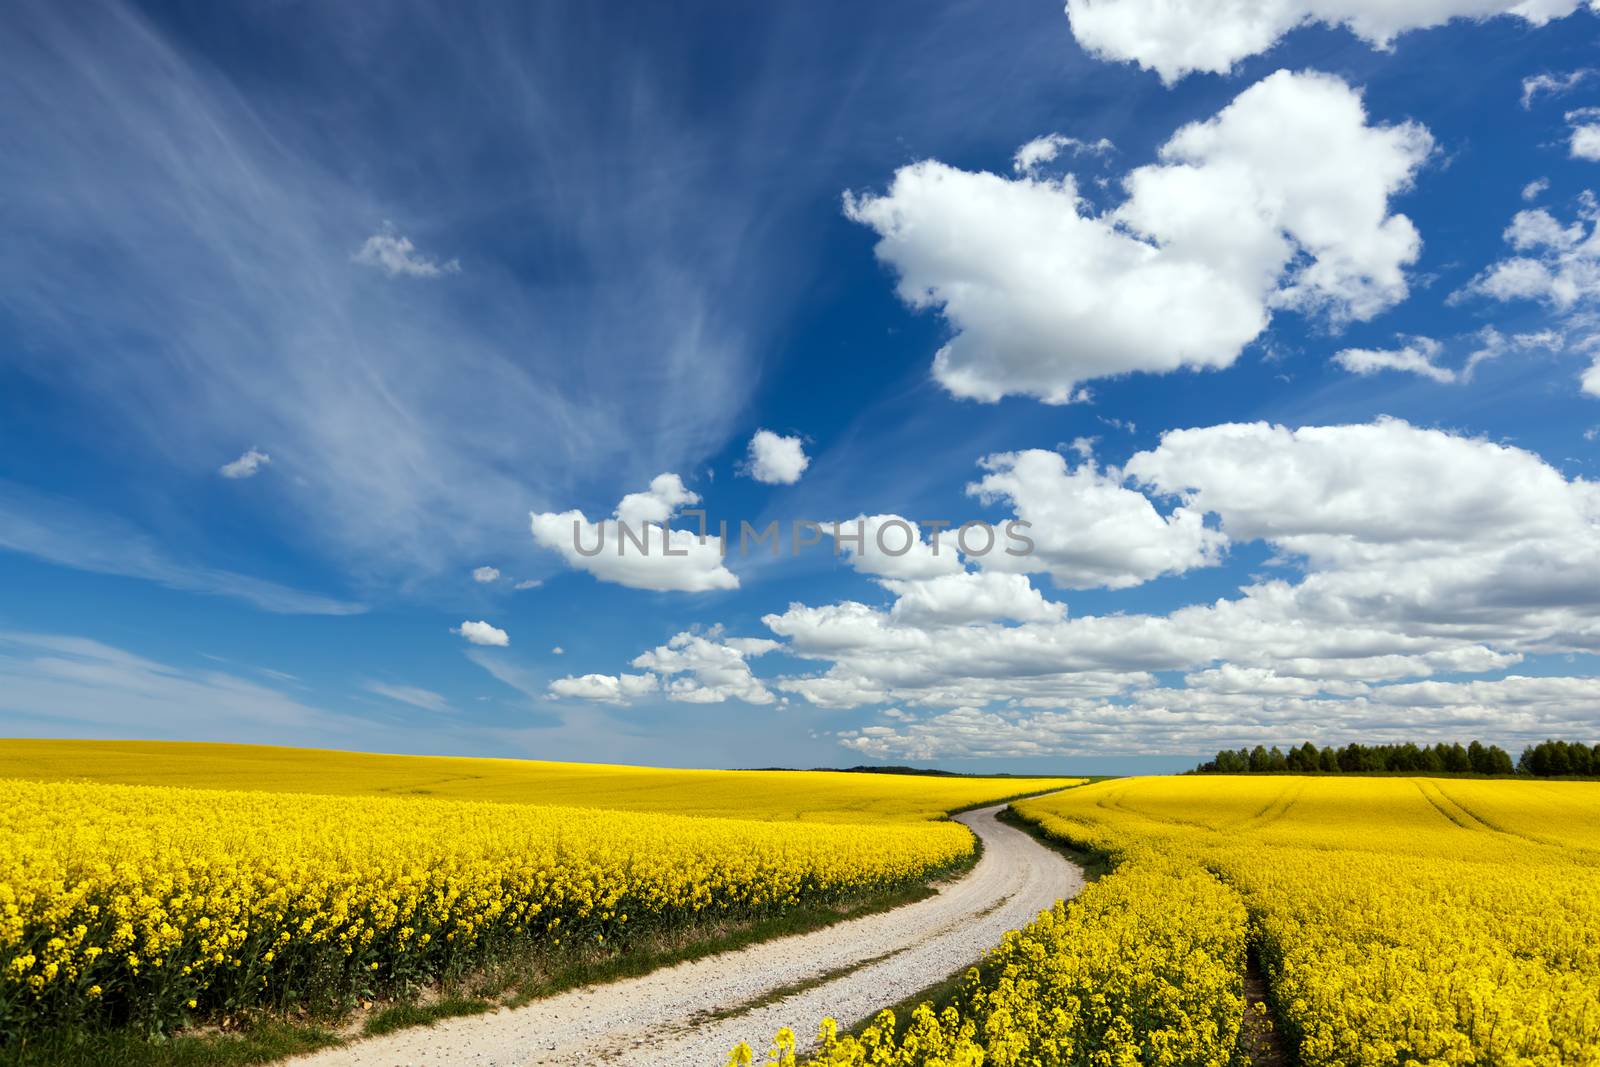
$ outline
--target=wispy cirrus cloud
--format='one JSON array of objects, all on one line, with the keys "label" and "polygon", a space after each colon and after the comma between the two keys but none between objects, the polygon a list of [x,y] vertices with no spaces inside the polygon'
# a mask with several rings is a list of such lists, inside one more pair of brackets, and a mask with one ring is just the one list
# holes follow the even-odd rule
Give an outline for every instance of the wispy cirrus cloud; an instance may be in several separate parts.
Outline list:
[{"label": "wispy cirrus cloud", "polygon": [[143,579],[174,589],[227,597],[247,602],[265,611],[283,614],[352,615],[367,611],[365,604],[309,592],[228,570],[177,558],[159,545],[149,534],[122,519],[0,480],[0,549],[23,553],[59,565],[85,571]]},{"label": "wispy cirrus cloud", "polygon": [[[17,350],[27,372],[68,401],[77,416],[113,427],[144,467],[152,495],[195,472],[195,459],[234,448],[241,427],[272,444],[272,462],[296,473],[281,488],[297,547],[342,563],[379,585],[409,584],[521,542],[526,511],[579,485],[611,491],[643,462],[690,466],[722,443],[752,384],[746,336],[764,328],[765,283],[743,267],[756,203],[734,204],[717,189],[738,179],[708,153],[684,156],[687,116],[653,92],[614,101],[588,92],[589,66],[528,40],[519,14],[503,11],[479,23],[444,22],[423,35],[455,102],[417,100],[412,80],[356,39],[341,15],[325,11],[323,59],[365,86],[372,122],[308,112],[294,87],[279,98],[251,96],[128,4],[105,0],[71,15],[49,3],[22,3],[0,48],[1,198],[7,203],[8,237],[0,262],[6,320],[30,340]],[[540,195],[489,205],[482,185],[456,181],[457,162],[487,139],[511,148],[510,173],[538,176]],[[374,167],[368,149],[395,108],[440,108],[415,120],[432,138],[410,147],[404,168]],[[559,280],[519,271],[528,240],[561,249]],[[456,285],[399,285],[390,280],[439,280],[460,270],[454,249],[473,264]],[[349,220],[393,217],[406,224],[363,233]],[[427,203],[407,201],[419,182],[432,191]],[[260,469],[245,455],[239,477]]]},{"label": "wispy cirrus cloud", "polygon": [[436,692],[419,687],[373,680],[369,680],[362,684],[365,690],[380,696],[425,710],[436,712],[447,712],[452,710],[447,698]]}]

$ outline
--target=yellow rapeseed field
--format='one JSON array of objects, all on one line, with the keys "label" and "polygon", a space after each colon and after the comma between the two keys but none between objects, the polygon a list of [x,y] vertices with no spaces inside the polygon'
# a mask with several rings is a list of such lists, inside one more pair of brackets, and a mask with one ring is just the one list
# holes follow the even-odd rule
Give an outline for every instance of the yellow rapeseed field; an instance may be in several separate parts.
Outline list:
[{"label": "yellow rapeseed field", "polygon": [[860,822],[939,819],[951,811],[1078,784],[1082,779],[966,778],[823,772],[692,770],[508,759],[394,755],[250,745],[172,742],[0,739],[0,778],[350,795],[426,796],[452,799],[577,806],[751,819]]},{"label": "yellow rapeseed field", "polygon": [[[403,758],[358,756],[223,746],[218,763],[236,772],[240,760],[320,768],[325,794],[0,779],[0,1044],[45,1028],[110,1021],[155,1030],[258,1006],[323,1003],[440,978],[517,948],[628,941],[636,932],[674,929],[711,917],[755,918],[917,881],[971,856],[974,841],[965,827],[929,818],[943,809],[1019,793],[1029,783],[886,776],[683,772],[470,760],[404,762]],[[215,780],[214,746],[172,746],[149,767],[127,762],[126,747],[105,746],[82,766],[96,777],[155,775],[172,782],[177,765],[188,760],[197,780]],[[10,773],[29,761],[37,778],[48,778],[70,743],[5,743]],[[412,795],[421,783],[435,792],[485,790],[500,802],[458,800]],[[600,807],[669,808],[675,787],[684,811],[749,812],[743,819]],[[588,800],[585,807],[506,802],[550,795]],[[308,788],[317,776],[296,770],[290,777]]]},{"label": "yellow rapeseed field", "polygon": [[826,1035],[820,1061],[833,1064],[936,1065],[1084,1064],[1228,1064],[1237,1054],[1245,954],[1253,943],[1288,1041],[1306,1067],[1375,1067],[1397,1064],[1600,1065],[1600,784],[1576,782],[1206,776],[1110,781],[1015,805],[1019,813],[1059,840],[1111,854],[1118,867],[1071,903],[1010,937],[942,1018],[925,1009],[898,1035],[888,1017],[857,1039]]}]

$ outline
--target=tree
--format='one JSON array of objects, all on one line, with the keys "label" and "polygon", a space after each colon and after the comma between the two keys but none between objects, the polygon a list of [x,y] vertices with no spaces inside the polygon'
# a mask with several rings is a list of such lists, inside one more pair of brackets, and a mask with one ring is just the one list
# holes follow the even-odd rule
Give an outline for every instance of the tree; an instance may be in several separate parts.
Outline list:
[{"label": "tree", "polygon": [[1495,745],[1490,745],[1488,751],[1488,761],[1490,769],[1488,773],[1500,775],[1508,775],[1516,773],[1510,757],[1506,751]]},{"label": "tree", "polygon": [[1581,776],[1588,776],[1595,773],[1595,768],[1591,761],[1591,751],[1586,745],[1573,743],[1567,746],[1568,757],[1571,768],[1570,773]]},{"label": "tree", "polygon": [[1493,773],[1490,768],[1489,757],[1489,750],[1479,741],[1475,739],[1468,745],[1467,752],[1471,770],[1476,773],[1483,774]]},{"label": "tree", "polygon": [[1270,750],[1263,746],[1219,751],[1215,759],[1196,768],[1200,773],[1360,773],[1387,772],[1422,775],[1472,773],[1488,775],[1510,775],[1516,773],[1545,777],[1555,775],[1589,776],[1600,777],[1600,746],[1551,739],[1526,747],[1516,765],[1504,749],[1475,739],[1468,745],[1441,742],[1420,747],[1413,742],[1366,745],[1352,742],[1339,749],[1327,746],[1319,750],[1310,741],[1284,752],[1274,745]]}]

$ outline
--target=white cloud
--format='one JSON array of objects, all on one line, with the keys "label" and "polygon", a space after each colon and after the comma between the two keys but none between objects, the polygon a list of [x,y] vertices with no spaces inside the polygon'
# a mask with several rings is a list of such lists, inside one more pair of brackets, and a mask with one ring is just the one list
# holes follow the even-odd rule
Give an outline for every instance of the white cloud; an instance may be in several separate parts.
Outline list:
[{"label": "white cloud", "polygon": [[631,666],[649,671],[661,678],[663,690],[670,700],[695,703],[718,703],[731,699],[759,705],[774,703],[775,698],[750,671],[746,658],[762,655],[778,647],[778,643],[769,639],[743,638],[724,639],[718,629],[703,635],[688,632],[676,634],[667,644],[634,658]]},{"label": "white cloud", "polygon": [[391,277],[404,276],[422,278],[433,278],[460,272],[459,260],[453,259],[443,263],[418,253],[411,239],[397,233],[391,223],[385,222],[380,231],[370,236],[352,256],[352,262],[380,270]]},{"label": "white cloud", "polygon": [[1398,349],[1380,350],[1350,348],[1337,352],[1332,359],[1343,368],[1355,374],[1365,376],[1385,370],[1399,371],[1418,375],[1444,384],[1457,381],[1456,371],[1433,362],[1443,350],[1441,343],[1429,338],[1416,336],[1407,339],[1405,344]]},{"label": "white cloud", "polygon": [[662,528],[686,505],[698,503],[700,496],[686,489],[678,475],[667,473],[653,479],[647,492],[627,494],[618,505],[612,519],[591,523],[581,511],[530,514],[532,537],[541,546],[558,551],[571,567],[590,573],[598,579],[638,589],[689,592],[739,588],[738,578],[723,565],[721,539],[713,536],[701,538],[696,530]]},{"label": "white cloud", "polygon": [[1588,395],[1600,397],[1600,356],[1580,375],[1580,386],[1582,391]]},{"label": "white cloud", "polygon": [[560,646],[554,646],[551,650],[552,654],[557,656],[564,655],[564,648]]},{"label": "white cloud", "polygon": [[452,710],[447,699],[442,695],[424,688],[369,680],[362,686],[368,691],[393,700],[434,712],[446,712]]},{"label": "white cloud", "polygon": [[1569,150],[1572,158],[1589,161],[1600,161],[1600,120],[1600,108],[1587,108],[1568,113],[1566,117],[1570,125]]},{"label": "white cloud", "polygon": [[882,579],[879,583],[897,598],[890,612],[893,622],[914,625],[952,625],[1006,619],[1022,622],[1041,622],[1059,619],[1065,614],[1065,605],[1047,601],[1024,574],[981,571],[950,574],[919,580]]},{"label": "white cloud", "polygon": [[1145,754],[1199,752],[1257,744],[1344,744],[1353,736],[1372,742],[1482,738],[1514,746],[1552,736],[1584,735],[1600,692],[1600,678],[1511,676],[1497,680],[1410,683],[1344,687],[1338,696],[1299,680],[1273,680],[1261,674],[1252,686],[1236,675],[1232,683],[1191,685],[1190,689],[1151,689],[1120,702],[1073,701],[1069,707],[1047,710],[962,708],[922,718],[886,717],[887,722],[840,733],[839,740],[848,749],[878,759],[998,758],[1075,755],[1090,752]]},{"label": "white cloud", "polygon": [[[1040,465],[1026,487],[1006,486],[1006,499],[1081,503],[1079,489],[1177,497],[1184,511],[1216,519],[1215,544],[1263,542],[1286,577],[1257,577],[1234,597],[1191,604],[1163,614],[1068,615],[1019,575],[974,568],[975,559],[931,554],[951,531],[924,540],[911,563],[852,554],[851,563],[894,596],[887,608],[849,600],[818,605],[795,603],[762,619],[789,656],[818,664],[818,670],[762,681],[748,674],[747,655],[772,650],[772,642],[687,633],[633,661],[638,685],[683,700],[748,699],[759,703],[778,690],[828,709],[892,703],[903,710],[894,727],[870,727],[855,737],[863,752],[890,737],[916,738],[895,751],[968,752],[939,738],[967,738],[975,752],[1023,754],[1059,743],[1106,750],[1145,746],[1156,752],[1237,734],[1259,739],[1275,721],[1316,722],[1345,733],[1404,719],[1378,687],[1442,675],[1504,672],[1529,655],[1600,651],[1600,589],[1589,579],[1600,567],[1600,485],[1567,477],[1529,451],[1384,418],[1371,424],[1314,427],[1232,424],[1168,432],[1156,447],[1134,454],[1117,475],[1043,463],[1052,453],[1016,454]],[[551,692],[591,691],[619,701],[622,675],[570,680]],[[1130,514],[1131,542],[1158,527],[1119,496],[1104,508]],[[1186,688],[1161,688],[1154,676],[1162,671],[1187,673]],[[1012,476],[1025,465],[1009,454],[994,470]],[[1103,575],[1127,572],[1125,559],[1099,567]]]},{"label": "white cloud", "polygon": [[1521,192],[1522,200],[1531,202],[1536,199],[1549,189],[1550,183],[1547,178],[1540,178],[1529,182],[1523,188]]},{"label": "white cloud", "polygon": [[549,684],[549,693],[556,698],[577,699],[620,705],[629,703],[635,699],[656,693],[659,689],[658,679],[653,675],[635,675],[623,673],[619,675],[590,674],[556,679]]},{"label": "white cloud", "polygon": [[1476,543],[1523,547],[1542,537],[1571,538],[1575,549],[1590,539],[1587,512],[1599,502],[1588,482],[1569,482],[1532,452],[1439,430],[1419,428],[1392,418],[1373,423],[1293,429],[1264,423],[1232,424],[1166,432],[1157,448],[1134,455],[1125,468],[1132,477],[1163,492],[1181,494],[1191,507],[1218,515],[1224,532],[1236,540],[1265,539],[1321,565],[1374,561],[1381,554],[1425,554],[1438,550],[1447,563],[1459,563]]},{"label": "white cloud", "polygon": [[221,466],[218,471],[223,477],[231,479],[243,479],[253,477],[262,467],[271,463],[270,456],[252,447],[236,459]]},{"label": "white cloud", "polygon": [[1470,380],[1481,364],[1511,352],[1523,353],[1535,350],[1558,352],[1565,346],[1566,338],[1561,331],[1549,329],[1519,333],[1507,337],[1492,326],[1485,326],[1477,334],[1479,347],[1470,354],[1461,373],[1462,380]]},{"label": "white cloud", "polygon": [[1052,133],[1034,139],[1019,148],[1013,158],[1013,170],[1020,174],[1030,174],[1039,167],[1054,160],[1065,151],[1098,155],[1103,155],[1114,150],[1113,143],[1104,137],[1092,143],[1058,133]]},{"label": "white cloud", "polygon": [[[1580,376],[1580,389],[1586,394],[1600,397],[1600,357],[1592,305],[1600,298],[1600,201],[1587,189],[1580,196],[1576,220],[1564,225],[1543,207],[1517,212],[1502,237],[1517,254],[1493,263],[1448,299],[1456,304],[1473,295],[1503,301],[1530,300],[1545,304],[1559,314],[1558,328],[1520,334],[1514,339],[1519,347],[1558,350],[1566,346],[1569,332],[1580,337],[1571,347],[1579,351],[1596,349],[1594,361]],[[1505,347],[1494,330],[1488,329],[1491,342],[1468,363],[1495,356]]]},{"label": "white cloud", "polygon": [[1518,211],[1502,236],[1516,254],[1490,265],[1450,299],[1457,302],[1472,294],[1501,301],[1528,300],[1540,301],[1560,312],[1569,312],[1580,303],[1600,298],[1600,208],[1592,194],[1586,192],[1581,198],[1577,218],[1565,225],[1543,207]]},{"label": "white cloud", "polygon": [[488,584],[496,582],[500,579],[501,575],[499,570],[491,566],[479,566],[472,571],[472,576],[475,582],[482,584]]},{"label": "white cloud", "polygon": [[747,472],[757,481],[767,484],[791,485],[797,483],[811,461],[804,452],[802,439],[798,436],[786,437],[761,428],[749,441]]},{"label": "white cloud", "polygon": [[955,333],[934,359],[934,376],[956,396],[989,401],[1020,393],[1063,404],[1079,397],[1083,381],[1126,373],[1229,366],[1263,330],[1275,308],[1325,312],[1332,322],[1368,318],[1406,296],[1405,269],[1417,256],[1421,241],[1407,217],[1388,213],[1388,198],[1406,187],[1433,147],[1430,135],[1418,125],[1369,126],[1359,94],[1334,76],[1281,71],[1246,90],[1214,118],[1180,128],[1161,150],[1159,160],[1124,177],[1125,201],[1104,215],[1087,212],[1072,174],[1055,180],[968,172],[929,159],[898,170],[886,194],[845,195],[845,214],[879,233],[877,255],[899,273],[898,295],[912,308],[939,308]]},{"label": "white cloud", "polygon": [[831,538],[835,530],[840,535],[833,545],[857,572],[880,578],[916,580],[959,573],[963,570],[955,533],[948,529],[930,531],[926,537],[919,523],[893,514],[883,514],[822,524],[825,537]]},{"label": "white cloud", "polygon": [[1181,506],[1163,516],[1145,495],[1122,485],[1120,472],[1099,470],[1091,457],[1084,457],[1074,470],[1057,451],[1032,450],[991,455],[981,462],[987,474],[966,490],[987,503],[1005,501],[1019,518],[1030,524],[1025,534],[1033,541],[1033,552],[1023,556],[987,555],[981,562],[985,568],[1025,573],[1049,573],[1056,584],[1068,588],[1128,588],[1161,576],[1217,564],[1227,541],[1218,531],[1206,528],[1201,514]]},{"label": "white cloud", "polygon": [[672,701],[687,703],[721,703],[733,699],[756,705],[771,705],[778,700],[750,670],[747,660],[781,647],[778,642],[766,638],[726,638],[719,626],[702,633],[688,631],[677,634],[665,644],[637,656],[630,664],[645,673],[609,675],[593,674],[556,679],[550,683],[549,692],[557,697],[621,704],[659,694]]},{"label": "white cloud", "polygon": [[1068,0],[1066,9],[1074,35],[1083,49],[1106,60],[1131,61],[1156,72],[1169,85],[1191,72],[1227,73],[1242,58],[1268,51],[1283,36],[1303,23],[1342,25],[1373,46],[1387,49],[1395,37],[1411,30],[1437,26],[1456,18],[1480,20],[1502,15],[1516,16],[1535,26],[1567,16],[1579,7],[1583,0],[1185,0]]},{"label": "white cloud", "polygon": [[[1327,712],[1370,724],[1390,714],[1362,703],[1371,685],[1442,674],[1502,671],[1533,653],[1600,650],[1600,590],[1584,578],[1600,565],[1600,486],[1564,476],[1531,452],[1382,419],[1367,425],[1291,428],[1262,424],[1236,424],[1167,433],[1156,448],[1133,455],[1123,470],[1135,483],[1180,499],[1196,514],[1213,514],[1233,544],[1261,541],[1304,574],[1296,580],[1260,578],[1234,598],[1190,605],[1163,615],[1116,614],[1003,623],[995,612],[945,616],[903,608],[909,587],[888,611],[852,601],[816,606],[797,604],[764,619],[791,655],[827,665],[820,673],[779,678],[773,686],[827,708],[891,702],[908,708],[951,708],[946,726],[985,745],[1001,745],[1011,723],[1023,722],[1013,755],[1058,728],[1080,745],[1109,749],[1166,739],[1170,744],[1228,731],[1259,735],[1261,699],[1357,700]],[[1080,731],[1070,722],[1015,709],[1106,709]],[[1153,689],[1153,671],[1187,671],[1190,691]],[[1186,733],[1188,721],[1206,724],[1202,733]],[[1306,704],[1305,715],[1321,714],[1320,704]]]},{"label": "white cloud", "polygon": [[1559,96],[1570,92],[1596,72],[1591,69],[1579,69],[1563,74],[1550,74],[1546,73],[1525,77],[1522,82],[1521,105],[1525,110],[1530,108],[1540,95]]},{"label": "white cloud", "polygon": [[543,584],[541,579],[525,579],[514,584],[514,589],[521,591],[529,590],[540,587]]},{"label": "white cloud", "polygon": [[450,631],[458,634],[474,645],[504,647],[509,645],[509,637],[506,631],[500,629],[484,621],[465,621],[459,626]]}]

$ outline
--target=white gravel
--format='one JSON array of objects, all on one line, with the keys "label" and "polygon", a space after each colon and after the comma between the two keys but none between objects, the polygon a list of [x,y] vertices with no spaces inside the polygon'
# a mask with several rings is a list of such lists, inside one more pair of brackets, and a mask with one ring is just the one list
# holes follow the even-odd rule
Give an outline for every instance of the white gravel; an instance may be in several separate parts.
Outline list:
[{"label": "white gravel", "polygon": [[[888,911],[655,971],[639,977],[569,991],[514,1009],[443,1021],[431,1027],[409,1029],[291,1060],[301,1067],[457,1067],[508,1067],[593,1064],[722,1067],[733,1045],[746,1040],[761,1056],[777,1029],[788,1024],[805,1043],[814,1037],[820,1020],[831,1015],[844,1027],[913,995],[978,960],[1007,931],[1023,926],[1058,899],[1073,897],[1084,886],[1081,871],[1062,856],[995,818],[1003,804],[957,816],[984,840],[984,854],[971,873],[940,888],[936,896]],[[810,987],[768,1003],[774,992],[803,985]]]}]

